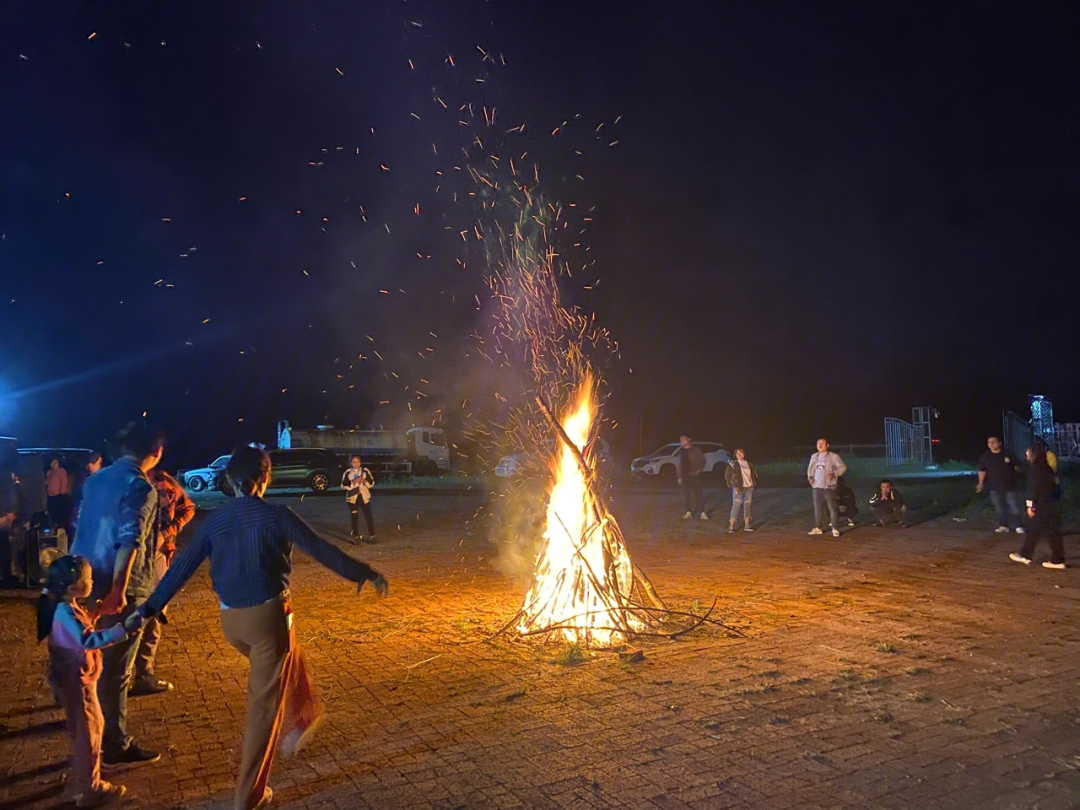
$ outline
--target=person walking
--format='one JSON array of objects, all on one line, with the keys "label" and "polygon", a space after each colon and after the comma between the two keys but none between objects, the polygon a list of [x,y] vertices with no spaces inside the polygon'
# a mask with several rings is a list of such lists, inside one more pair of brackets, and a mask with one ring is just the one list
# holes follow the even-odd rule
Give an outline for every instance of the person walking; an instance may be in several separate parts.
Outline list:
[{"label": "person walking", "polygon": [[901,528],[908,528],[908,511],[901,493],[893,488],[892,481],[883,478],[879,485],[879,489],[870,500],[871,511],[875,527],[884,527],[887,523],[898,522]]},{"label": "person walking", "polygon": [[729,533],[734,533],[741,508],[744,524],[744,531],[750,532],[754,530],[751,525],[752,500],[757,481],[756,469],[752,463],[748,461],[743,448],[736,448],[734,460],[730,461],[725,473],[725,479],[727,486],[732,489],[733,499],[729,522]]},{"label": "person walking", "polygon": [[[176,551],[176,537],[187,523],[195,516],[195,505],[175,478],[163,470],[154,469],[147,474],[158,496],[158,507],[157,536],[155,542],[154,568],[155,584],[163,578]],[[162,635],[164,614],[160,617],[150,617],[145,620],[135,659],[133,680],[128,692],[130,696],[151,695],[171,691],[175,688],[171,682],[158,678],[155,671],[156,653]]]},{"label": "person walking", "polygon": [[989,488],[990,498],[996,512],[999,526],[995,529],[996,534],[1009,532],[1015,522],[1015,533],[1024,535],[1025,531],[1022,526],[1016,490],[1017,475],[1019,468],[1018,461],[1012,453],[1004,448],[999,437],[990,435],[987,442],[988,448],[979,459],[977,493]]},{"label": "person walking", "polygon": [[77,808],[97,807],[118,802],[126,792],[126,787],[101,780],[101,748],[104,722],[97,692],[97,685],[102,669],[101,649],[124,641],[129,633],[138,629],[142,617],[136,613],[130,614],[123,624],[113,624],[107,629],[95,632],[93,619],[77,601],[92,595],[92,568],[85,559],[75,556],[61,556],[50,564],[46,572],[46,586],[37,603],[38,641],[48,639],[49,661],[49,680],[65,711],[66,723],[72,746],[71,783]]},{"label": "person walking", "polygon": [[697,514],[701,520],[709,520],[708,516],[704,509],[704,502],[701,479],[701,474],[704,468],[704,455],[700,448],[692,444],[689,436],[683,434],[680,438],[680,447],[677,451],[678,461],[678,483],[683,491],[686,511],[682,519],[691,519]]},{"label": "person walking", "polygon": [[[161,461],[164,445],[163,435],[139,423],[131,423],[121,438],[123,456],[114,464],[89,477],[85,486],[72,553],[86,558],[92,568],[94,584],[91,599],[100,601],[98,628],[104,630],[124,621],[134,610],[137,603],[149,597],[154,587],[154,562],[158,501],[157,494],[147,475]],[[142,628],[125,639],[103,650],[98,693],[105,724],[102,742],[102,761],[106,767],[153,762],[160,759],[160,753],[140,746],[128,731],[127,702]]]},{"label": "person walking", "polygon": [[368,542],[375,542],[376,536],[371,504],[371,489],[374,485],[374,479],[369,469],[362,467],[362,458],[355,454],[351,459],[349,468],[345,470],[341,484],[345,491],[346,499],[350,514],[351,524],[350,536],[355,540],[365,539],[359,528],[359,512],[363,511],[368,532],[367,538]]},{"label": "person walking", "polygon": [[1031,448],[1032,461],[1028,471],[1027,515],[1031,521],[1031,530],[1027,534],[1019,552],[1009,554],[1011,560],[1027,565],[1032,562],[1034,550],[1040,539],[1046,537],[1051,549],[1051,559],[1043,562],[1042,566],[1049,569],[1062,569],[1066,567],[1061,526],[1062,514],[1060,499],[1060,489],[1053,470],[1047,461],[1045,444]]},{"label": "person walking", "polygon": [[839,478],[847,471],[847,467],[839,455],[829,450],[829,442],[821,437],[816,444],[817,452],[811,456],[807,471],[807,477],[813,493],[814,516],[815,524],[808,534],[813,535],[822,535],[822,522],[824,507],[828,507],[831,531],[834,537],[840,537],[839,518],[836,491]]},{"label": "person walking", "polygon": [[234,799],[235,810],[251,810],[269,805],[273,794],[268,784],[276,745],[286,756],[297,752],[307,743],[323,717],[323,706],[316,697],[306,661],[296,639],[290,593],[293,546],[297,547],[321,564],[359,587],[371,581],[378,597],[388,593],[387,580],[368,565],[350,557],[317,534],[286,505],[271,505],[262,499],[272,475],[270,456],[260,448],[245,446],[234,451],[224,472],[238,497],[213,511],[198,529],[189,545],[179,554],[164,578],[139,610],[146,616],[158,615],[205,559],[209,559],[210,581],[221,605],[221,628],[228,642],[249,660],[248,705],[239,774]]}]

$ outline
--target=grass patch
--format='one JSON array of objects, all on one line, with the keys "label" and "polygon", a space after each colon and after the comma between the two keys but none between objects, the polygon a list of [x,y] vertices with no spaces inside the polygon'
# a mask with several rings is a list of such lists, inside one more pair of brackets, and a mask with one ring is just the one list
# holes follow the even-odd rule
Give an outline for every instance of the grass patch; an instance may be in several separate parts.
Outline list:
[{"label": "grass patch", "polygon": [[843,669],[838,671],[837,678],[843,680],[856,680],[858,676],[851,670],[847,669]]},{"label": "grass patch", "polygon": [[884,723],[892,722],[893,716],[887,711],[882,709],[882,710],[875,711],[871,718],[877,722]]},{"label": "grass patch", "polygon": [[874,645],[874,649],[879,652],[891,654],[897,653],[897,649],[890,643],[885,641],[879,641]]},{"label": "grass patch", "polygon": [[909,694],[907,697],[917,703],[929,703],[933,701],[933,697],[921,692],[916,691]]}]

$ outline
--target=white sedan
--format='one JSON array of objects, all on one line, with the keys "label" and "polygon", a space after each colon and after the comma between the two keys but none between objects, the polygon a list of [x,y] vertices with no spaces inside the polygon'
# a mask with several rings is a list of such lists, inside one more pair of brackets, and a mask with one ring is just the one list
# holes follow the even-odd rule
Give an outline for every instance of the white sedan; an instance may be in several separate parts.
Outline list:
[{"label": "white sedan", "polygon": [[[659,478],[673,482],[678,478],[679,461],[677,452],[681,445],[677,442],[663,446],[651,454],[633,459],[631,466],[631,472],[633,476],[641,478]],[[707,473],[720,474],[730,462],[730,456],[722,444],[709,442],[692,442],[693,446],[698,447],[703,452],[705,461],[703,471]]]},{"label": "white sedan", "polygon": [[216,479],[225,468],[231,456],[225,455],[218,458],[207,467],[181,471],[178,475],[181,485],[194,492],[198,492],[216,488]]}]

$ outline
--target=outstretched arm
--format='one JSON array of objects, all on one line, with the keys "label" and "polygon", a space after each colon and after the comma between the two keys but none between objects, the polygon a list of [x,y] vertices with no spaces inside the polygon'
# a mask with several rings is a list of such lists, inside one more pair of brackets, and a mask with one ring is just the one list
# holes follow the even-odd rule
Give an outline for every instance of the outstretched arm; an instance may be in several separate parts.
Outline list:
[{"label": "outstretched arm", "polygon": [[369,581],[375,582],[379,591],[378,582],[382,577],[368,565],[347,555],[340,549],[320,536],[305,522],[290,509],[283,509],[280,514],[284,532],[289,542],[311,557],[343,578],[361,585]]}]

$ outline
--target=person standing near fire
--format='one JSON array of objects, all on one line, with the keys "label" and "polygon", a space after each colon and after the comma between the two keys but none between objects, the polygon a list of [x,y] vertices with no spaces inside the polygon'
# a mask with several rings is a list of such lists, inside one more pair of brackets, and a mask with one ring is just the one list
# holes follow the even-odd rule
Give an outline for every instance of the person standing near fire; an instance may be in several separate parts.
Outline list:
[{"label": "person standing near fire", "polygon": [[366,539],[370,542],[374,542],[376,538],[371,502],[371,489],[374,485],[374,479],[370,470],[362,466],[362,458],[357,455],[351,458],[350,467],[346,469],[343,475],[341,486],[345,490],[346,500],[349,509],[351,522],[351,530],[350,535],[354,540],[365,539],[359,528],[359,512],[363,511],[368,532]]},{"label": "person standing near fire", "polygon": [[[163,470],[153,469],[147,474],[158,495],[158,519],[154,570],[155,582],[159,583],[167,571],[176,550],[176,537],[186,524],[195,516],[195,505],[175,478]],[[131,696],[150,695],[171,691],[175,688],[172,683],[157,677],[155,672],[156,652],[163,631],[163,622],[157,616],[146,618],[135,659],[133,680],[128,692]]]},{"label": "person standing near fire", "polygon": [[678,483],[683,489],[686,511],[682,519],[690,519],[697,515],[703,520],[709,520],[708,516],[704,509],[704,502],[701,479],[701,474],[704,468],[704,455],[701,449],[692,444],[689,436],[683,434],[680,438],[680,447],[677,452],[678,458]]},{"label": "person standing near fire", "polygon": [[729,533],[734,533],[741,506],[745,532],[753,531],[751,524],[752,498],[757,481],[756,469],[753,464],[746,459],[745,451],[741,448],[736,448],[734,461],[729,462],[729,467],[725,471],[725,479],[728,486],[733,492],[733,501],[729,521]]},{"label": "person standing near fire", "polygon": [[839,514],[836,489],[840,478],[848,469],[838,453],[830,451],[828,441],[821,437],[816,444],[817,452],[812,455],[807,470],[807,477],[813,493],[814,519],[814,526],[808,534],[813,535],[820,535],[824,532],[821,527],[824,508],[828,507],[832,536],[840,537],[839,522]]}]

